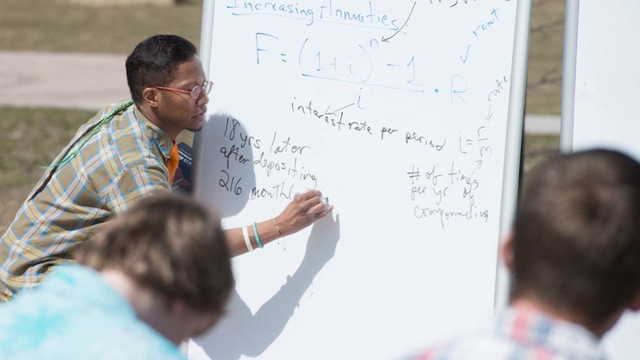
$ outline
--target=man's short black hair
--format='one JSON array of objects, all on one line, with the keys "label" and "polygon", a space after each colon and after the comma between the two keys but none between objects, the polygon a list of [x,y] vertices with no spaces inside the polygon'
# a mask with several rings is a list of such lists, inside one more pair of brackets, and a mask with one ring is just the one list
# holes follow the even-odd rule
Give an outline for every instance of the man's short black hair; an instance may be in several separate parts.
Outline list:
[{"label": "man's short black hair", "polygon": [[190,60],[197,55],[196,47],[189,41],[179,36],[173,35],[155,35],[139,43],[128,57],[126,61],[126,72],[128,85],[130,90],[131,96],[135,103],[139,103],[143,102],[142,93],[145,88],[152,86],[165,86],[171,82],[179,65]]}]

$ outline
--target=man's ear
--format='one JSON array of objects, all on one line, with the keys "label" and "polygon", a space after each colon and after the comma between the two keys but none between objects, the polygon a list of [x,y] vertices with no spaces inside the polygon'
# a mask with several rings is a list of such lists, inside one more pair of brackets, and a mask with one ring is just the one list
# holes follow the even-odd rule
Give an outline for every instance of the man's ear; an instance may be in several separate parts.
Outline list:
[{"label": "man's ear", "polygon": [[151,107],[153,108],[158,106],[158,100],[160,96],[160,94],[158,90],[154,88],[150,87],[144,89],[142,93],[143,97],[143,101]]},{"label": "man's ear", "polygon": [[629,310],[633,311],[637,311],[640,310],[640,291],[637,291],[634,295],[629,303],[629,305],[627,306]]},{"label": "man's ear", "polygon": [[514,233],[513,229],[502,242],[501,249],[500,253],[502,260],[509,271],[513,274],[514,268],[514,256],[513,251]]}]

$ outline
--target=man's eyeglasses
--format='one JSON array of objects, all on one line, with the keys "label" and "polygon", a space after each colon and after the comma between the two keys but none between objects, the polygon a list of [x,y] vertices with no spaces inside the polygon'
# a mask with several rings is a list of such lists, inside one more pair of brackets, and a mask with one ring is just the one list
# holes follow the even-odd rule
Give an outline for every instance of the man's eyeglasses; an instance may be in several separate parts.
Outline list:
[{"label": "man's eyeglasses", "polygon": [[204,94],[209,94],[213,86],[213,82],[207,80],[201,85],[195,85],[191,91],[181,89],[173,88],[158,86],[150,86],[153,88],[181,93],[190,94],[191,97],[197,100],[204,90]]}]

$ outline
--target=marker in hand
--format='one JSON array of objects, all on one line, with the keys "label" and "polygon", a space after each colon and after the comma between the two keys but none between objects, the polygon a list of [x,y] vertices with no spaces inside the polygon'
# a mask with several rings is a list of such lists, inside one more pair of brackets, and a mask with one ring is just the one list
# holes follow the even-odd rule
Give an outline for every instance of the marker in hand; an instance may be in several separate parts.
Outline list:
[{"label": "marker in hand", "polygon": [[[322,195],[319,191],[315,190],[296,190],[295,192],[294,190],[295,197],[301,196],[306,194],[308,196],[310,195],[309,193],[314,191],[319,193],[320,195],[319,194],[320,201],[323,205],[322,207],[315,209],[314,214],[323,212],[330,208],[329,199],[327,196],[322,196]],[[311,195],[310,199],[309,200],[313,199],[314,195]],[[318,206],[312,206],[311,207],[315,208]],[[316,205],[318,204],[317,202]]]}]

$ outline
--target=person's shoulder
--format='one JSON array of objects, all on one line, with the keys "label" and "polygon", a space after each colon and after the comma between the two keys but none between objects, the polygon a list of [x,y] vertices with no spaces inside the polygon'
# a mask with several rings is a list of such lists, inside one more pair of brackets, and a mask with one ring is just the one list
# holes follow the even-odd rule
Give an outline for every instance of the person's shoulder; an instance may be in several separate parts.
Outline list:
[{"label": "person's shoulder", "polygon": [[[14,333],[9,332],[5,339],[0,334],[0,358],[15,359],[58,358],[98,359],[111,360],[117,359],[181,360],[186,360],[185,356],[181,354],[179,348],[166,340],[161,335],[153,333],[153,329],[140,330],[141,324],[133,326],[111,326],[98,316],[95,320],[100,326],[79,322],[75,322],[69,318],[64,321],[54,317],[41,317],[40,327],[31,327],[22,331],[14,326]],[[61,325],[58,329],[52,329],[52,322]]]},{"label": "person's shoulder", "polygon": [[504,338],[488,333],[462,336],[438,343],[416,354],[406,358],[408,360],[464,360],[487,359],[497,360],[506,359],[512,359],[514,354],[518,353],[519,346],[511,342]]},{"label": "person's shoulder", "polygon": [[112,103],[105,106],[98,110],[95,115],[91,117],[88,121],[80,126],[77,130],[72,142],[76,140],[80,136],[86,133],[90,128],[94,127],[117,108],[127,103],[126,101],[121,101],[123,102]]},{"label": "person's shoulder", "polygon": [[133,105],[132,101],[128,100],[129,101],[121,101],[109,104],[100,109],[89,121],[86,125],[90,126],[97,125],[101,121],[110,118],[109,120],[116,120],[116,121],[125,115],[127,111],[130,111]]},{"label": "person's shoulder", "polygon": [[61,358],[113,359],[184,359],[177,347],[136,317],[126,300],[109,288],[97,275],[93,270],[77,265],[61,265],[43,284],[19,293],[10,303],[0,305],[0,328],[7,331],[0,331],[0,359],[8,358],[15,359],[50,358],[55,355]]},{"label": "person's shoulder", "polygon": [[130,109],[128,109],[112,122],[109,125],[108,129],[103,135],[108,137],[107,144],[112,147],[119,160],[125,168],[129,168],[139,166],[157,166],[163,164],[162,154],[159,152],[155,134],[146,130],[146,126],[138,120],[133,104]]},{"label": "person's shoulder", "polygon": [[112,329],[109,335],[105,337],[100,341],[94,344],[88,351],[91,355],[92,359],[141,359],[174,360],[186,360],[186,357],[180,352],[179,348],[148,327],[144,324],[140,323],[134,327],[118,330]]},{"label": "person's shoulder", "polygon": [[85,351],[92,355],[86,358],[97,359],[139,359],[182,360],[186,358],[180,353],[179,348],[149,326],[137,318],[125,316],[119,316],[118,318],[104,319],[98,334],[94,334],[86,340],[93,342]]}]

